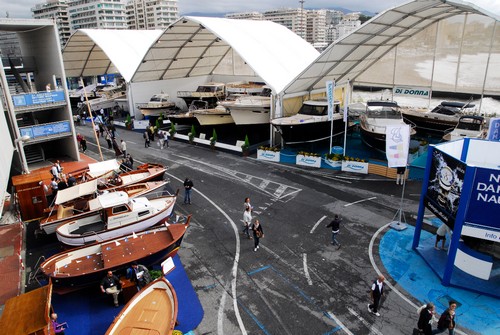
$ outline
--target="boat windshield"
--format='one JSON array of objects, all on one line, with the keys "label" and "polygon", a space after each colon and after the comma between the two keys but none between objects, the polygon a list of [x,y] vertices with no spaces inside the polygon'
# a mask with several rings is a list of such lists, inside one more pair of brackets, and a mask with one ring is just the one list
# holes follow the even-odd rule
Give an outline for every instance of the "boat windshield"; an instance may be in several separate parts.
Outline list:
[{"label": "boat windshield", "polygon": [[398,108],[386,107],[382,107],[378,106],[376,107],[368,107],[366,113],[368,118],[389,119],[401,119],[401,113],[399,109]]},{"label": "boat windshield", "polygon": [[303,104],[300,110],[299,109],[299,114],[308,115],[319,116],[328,114],[328,109],[327,105],[319,105]]},{"label": "boat windshield", "polygon": [[151,98],[150,101],[151,102],[161,102],[162,100],[162,98],[157,96],[155,96]]},{"label": "boat windshield", "polygon": [[483,121],[484,120],[472,118],[463,118],[461,119],[460,119],[458,124],[456,128],[464,130],[480,131]]},{"label": "boat windshield", "polygon": [[199,86],[196,91],[196,92],[207,93],[212,93],[223,90],[222,89],[222,87],[218,86]]}]

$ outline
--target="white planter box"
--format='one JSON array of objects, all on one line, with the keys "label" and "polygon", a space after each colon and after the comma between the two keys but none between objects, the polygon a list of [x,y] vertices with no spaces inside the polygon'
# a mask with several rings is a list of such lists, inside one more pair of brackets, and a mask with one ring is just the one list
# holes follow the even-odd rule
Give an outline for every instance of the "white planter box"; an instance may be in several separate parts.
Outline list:
[{"label": "white planter box", "polygon": [[276,162],[280,162],[280,152],[270,151],[266,150],[262,150],[258,149],[257,152],[257,159],[262,160]]},{"label": "white planter box", "polygon": [[306,156],[302,155],[297,155],[296,158],[296,164],[306,166],[320,168],[321,164],[321,157]]},{"label": "white planter box", "polygon": [[338,160],[335,160],[325,159],[325,163],[334,169],[336,169],[340,170],[342,166],[342,161]]},{"label": "white planter box", "polygon": [[342,171],[349,172],[359,173],[364,174],[368,174],[368,167],[369,163],[360,162],[352,161],[342,161]]}]

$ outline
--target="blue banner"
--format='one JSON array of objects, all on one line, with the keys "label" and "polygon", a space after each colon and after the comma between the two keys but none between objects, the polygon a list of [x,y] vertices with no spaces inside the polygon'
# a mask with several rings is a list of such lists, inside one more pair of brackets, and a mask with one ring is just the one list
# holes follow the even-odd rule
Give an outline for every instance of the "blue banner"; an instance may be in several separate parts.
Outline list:
[{"label": "blue banner", "polygon": [[500,118],[492,118],[491,117],[488,131],[488,135],[487,139],[491,141],[500,141]]},{"label": "blue banner", "polygon": [[36,93],[22,94],[12,96],[14,107],[26,107],[34,105],[46,104],[50,103],[61,102],[65,101],[64,91],[60,91],[40,92]]},{"label": "blue banner", "polygon": [[500,228],[500,171],[491,169],[481,168],[477,168],[469,202],[469,204],[466,216],[466,222],[472,223],[495,228]]},{"label": "blue banner", "polygon": [[63,121],[59,122],[42,125],[38,125],[29,127],[24,127],[20,129],[21,136],[28,135],[32,139],[42,137],[46,137],[63,133],[71,133],[70,121]]}]

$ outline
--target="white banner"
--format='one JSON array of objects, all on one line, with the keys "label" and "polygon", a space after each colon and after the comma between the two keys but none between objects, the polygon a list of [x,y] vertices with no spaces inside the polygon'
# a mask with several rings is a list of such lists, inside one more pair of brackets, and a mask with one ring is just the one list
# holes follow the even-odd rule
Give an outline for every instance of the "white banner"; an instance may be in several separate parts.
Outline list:
[{"label": "white banner", "polygon": [[334,98],[335,82],[333,81],[326,81],[326,92],[328,103],[328,120],[331,121],[333,117],[334,109]]},{"label": "white banner", "polygon": [[410,135],[410,126],[406,124],[402,124],[400,125],[396,125],[386,126],[386,155],[388,162],[388,167],[407,167],[409,149]]},{"label": "white banner", "polygon": [[349,95],[349,90],[350,88],[349,81],[348,81],[346,86],[345,89],[344,107],[344,111],[343,120],[345,124],[348,120],[348,113]]}]

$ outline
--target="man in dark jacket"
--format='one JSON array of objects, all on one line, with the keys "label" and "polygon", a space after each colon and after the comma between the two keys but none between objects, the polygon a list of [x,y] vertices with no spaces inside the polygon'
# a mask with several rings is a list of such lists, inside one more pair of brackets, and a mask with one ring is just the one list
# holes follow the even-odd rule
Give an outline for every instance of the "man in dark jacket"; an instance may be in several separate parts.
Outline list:
[{"label": "man in dark jacket", "polygon": [[184,185],[185,193],[184,200],[184,204],[191,204],[191,192],[194,185],[192,181],[188,178],[186,178],[183,185]]},{"label": "man in dark jacket", "polygon": [[326,226],[327,228],[331,227],[332,229],[332,240],[331,242],[332,244],[337,246],[337,249],[340,249],[341,245],[336,239],[336,236],[339,232],[339,227],[342,219],[340,218],[338,214],[337,213],[334,217],[334,219]]},{"label": "man in dark jacket", "polygon": [[430,302],[426,305],[424,306],[420,312],[418,321],[417,325],[419,330],[423,332],[426,335],[432,335],[432,329],[431,322],[433,318],[435,308],[433,303]]},{"label": "man in dark jacket", "polygon": [[121,290],[122,283],[119,278],[112,273],[112,271],[108,271],[106,277],[101,281],[100,288],[102,292],[103,293],[114,296],[113,297],[114,304],[117,308],[119,305],[118,300],[118,296]]}]

